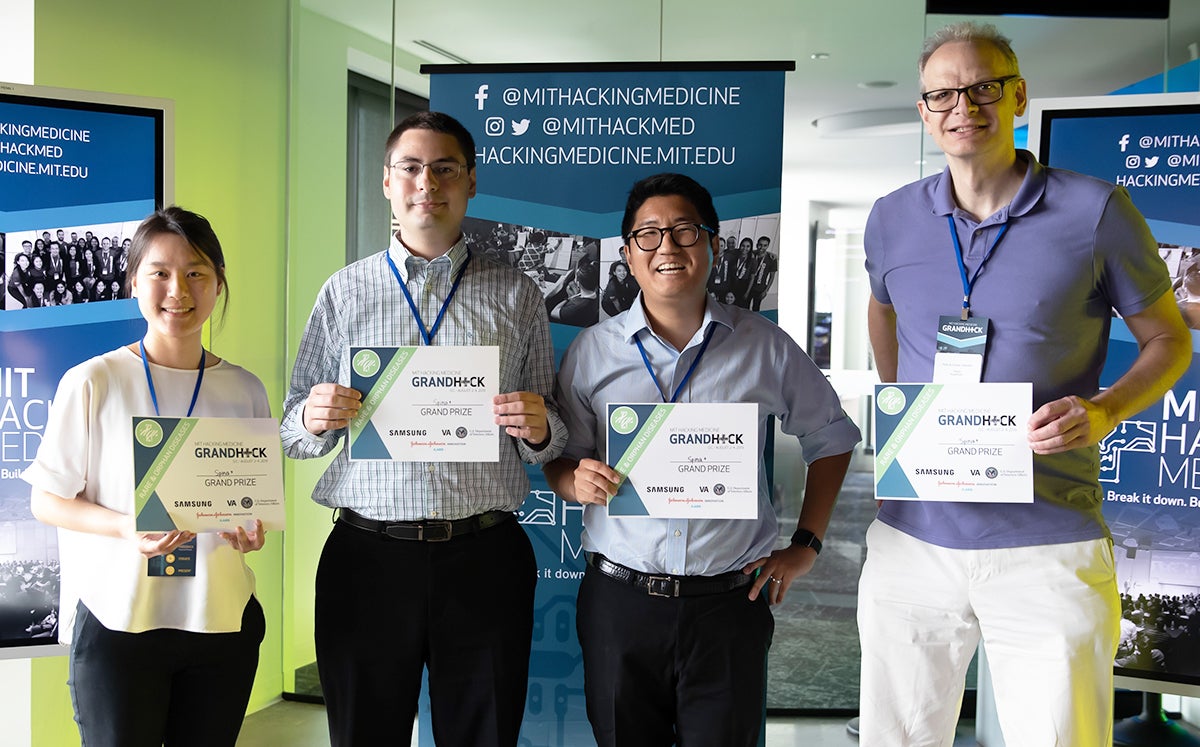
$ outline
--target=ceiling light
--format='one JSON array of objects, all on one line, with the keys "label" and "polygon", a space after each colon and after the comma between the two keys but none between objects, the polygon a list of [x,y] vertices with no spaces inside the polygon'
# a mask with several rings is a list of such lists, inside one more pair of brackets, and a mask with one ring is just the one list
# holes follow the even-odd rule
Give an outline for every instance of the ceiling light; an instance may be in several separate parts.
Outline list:
[{"label": "ceiling light", "polygon": [[915,107],[895,108],[868,110],[831,115],[814,120],[812,124],[817,129],[819,137],[830,138],[880,137],[885,136],[909,136],[919,134],[921,130],[921,122]]},{"label": "ceiling light", "polygon": [[885,89],[893,87],[897,85],[896,81],[884,80],[877,80],[875,81],[866,81],[857,83],[857,87],[864,89],[872,90]]},{"label": "ceiling light", "polygon": [[827,60],[831,57],[830,53],[824,52],[815,52],[810,55],[811,60]]}]

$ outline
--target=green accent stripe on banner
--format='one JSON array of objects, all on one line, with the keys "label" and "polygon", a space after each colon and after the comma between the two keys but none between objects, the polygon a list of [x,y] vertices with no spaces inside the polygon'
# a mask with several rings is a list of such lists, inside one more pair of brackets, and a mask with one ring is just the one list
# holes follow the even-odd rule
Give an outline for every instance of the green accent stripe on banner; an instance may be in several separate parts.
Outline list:
[{"label": "green accent stripe on banner", "polygon": [[415,355],[416,347],[399,347],[365,397],[362,405],[350,425],[351,441],[355,440],[369,422],[393,386],[399,378],[403,370]]},{"label": "green accent stripe on banner", "polygon": [[167,470],[196,426],[198,418],[181,418],[169,436],[164,439],[161,447],[150,467],[140,481],[135,490],[135,514],[140,513],[151,496],[156,490]]},{"label": "green accent stripe on banner", "polygon": [[911,435],[917,424],[922,418],[942,389],[942,385],[938,384],[925,385],[886,442],[876,453],[875,462],[875,473],[877,477],[885,474],[892,463]]},{"label": "green accent stripe on banner", "polygon": [[636,435],[631,441],[629,446],[613,468],[623,476],[627,476],[643,454],[654,437],[664,424],[674,406],[670,404],[657,405]]}]

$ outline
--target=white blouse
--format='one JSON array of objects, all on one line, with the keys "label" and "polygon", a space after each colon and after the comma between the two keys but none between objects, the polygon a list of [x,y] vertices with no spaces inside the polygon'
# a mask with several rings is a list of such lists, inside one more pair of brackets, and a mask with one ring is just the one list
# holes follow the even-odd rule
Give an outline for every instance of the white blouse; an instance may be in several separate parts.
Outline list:
[{"label": "white blouse", "polygon": [[[240,630],[243,610],[254,590],[255,580],[242,555],[216,533],[198,534],[195,577],[148,577],[147,562],[131,540],[58,529],[61,578],[59,641],[68,644],[73,636],[77,601],[81,601],[106,628],[130,633],[162,628],[201,632],[231,632]],[[61,497],[92,502],[124,514],[134,513],[134,485],[131,417],[156,415],[140,355],[123,347],[86,361],[66,372],[60,381],[36,460],[21,476],[34,487]],[[252,373],[225,361],[206,369],[193,417],[271,417],[265,386]],[[161,417],[185,417],[196,383],[197,369],[183,370],[150,364]]]}]

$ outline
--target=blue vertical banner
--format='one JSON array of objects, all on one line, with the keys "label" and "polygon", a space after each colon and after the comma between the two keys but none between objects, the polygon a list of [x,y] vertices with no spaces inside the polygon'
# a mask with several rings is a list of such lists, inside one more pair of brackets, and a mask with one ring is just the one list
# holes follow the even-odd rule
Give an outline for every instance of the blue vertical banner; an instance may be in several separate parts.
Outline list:
[{"label": "blue vertical banner", "polygon": [[[710,190],[721,221],[721,253],[708,286],[714,298],[761,311],[774,320],[776,310],[785,71],[795,69],[792,62],[672,63],[425,66],[422,71],[431,75],[430,106],[461,120],[476,140],[477,188],[464,229],[475,251],[497,257],[527,274],[543,289],[558,360],[578,330],[628,309],[639,290],[620,257],[620,224],[629,189],[637,180],[661,172],[684,173]],[[558,500],[538,469],[529,469],[532,488],[519,517],[535,546],[539,567],[528,700],[521,745],[573,747],[594,744],[584,708],[582,660],[575,627],[575,597],[585,564],[581,547],[582,507]]]},{"label": "blue vertical banner", "polygon": [[66,370],[87,359],[139,338],[146,328],[135,301],[125,297],[126,252],[138,223],[166,200],[170,176],[171,105],[168,101],[0,83],[0,310],[0,574],[0,648],[19,652],[22,646],[57,643],[59,573],[55,530],[34,521],[29,504],[30,486],[19,477],[37,453],[59,379]]},{"label": "blue vertical banner", "polygon": [[[1034,101],[1030,120],[1031,146],[1045,164],[1093,175],[1125,187],[1147,220],[1172,279],[1175,300],[1193,332],[1193,364],[1161,401],[1121,424],[1100,443],[1100,481],[1104,496],[1103,513],[1113,535],[1118,584],[1122,602],[1121,637],[1115,663],[1116,673],[1138,689],[1195,694],[1200,683],[1200,417],[1197,400],[1200,381],[1200,277],[1200,94],[1171,94]],[[1126,371],[1138,354],[1137,342],[1123,321],[1115,319],[1111,330],[1109,353],[1100,384],[1109,386]]]}]

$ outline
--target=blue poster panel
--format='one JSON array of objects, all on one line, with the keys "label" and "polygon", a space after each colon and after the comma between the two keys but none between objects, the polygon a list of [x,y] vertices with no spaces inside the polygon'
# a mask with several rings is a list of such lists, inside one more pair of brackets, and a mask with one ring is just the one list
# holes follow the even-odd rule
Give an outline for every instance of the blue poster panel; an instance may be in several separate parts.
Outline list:
[{"label": "blue poster panel", "polygon": [[[475,137],[478,187],[464,227],[474,249],[509,263],[535,280],[543,290],[558,359],[579,330],[628,309],[639,291],[620,256],[620,225],[628,190],[640,178],[667,171],[690,175],[712,192],[720,220],[721,255],[708,286],[713,297],[776,317],[784,74],[793,63],[614,65],[431,66],[430,108],[455,116]],[[594,744],[584,707],[582,657],[576,635],[575,598],[585,564],[581,543],[582,507],[558,500],[538,469],[529,469],[532,488],[519,516],[536,550],[539,566],[529,692],[521,745],[562,747]]]},{"label": "blue poster panel", "polygon": [[[1121,639],[1115,663],[1117,675],[1147,680],[1144,689],[1191,693],[1200,683],[1200,432],[1196,401],[1200,383],[1200,361],[1193,352],[1193,365],[1160,402],[1120,425],[1100,443],[1100,479],[1104,494],[1104,515],[1114,537],[1119,591],[1122,599]],[[1124,186],[1149,223],[1172,278],[1176,300],[1191,329],[1200,329],[1200,142],[1200,96],[1181,104],[1179,97],[1136,97],[1136,103],[1117,95],[1102,102],[1050,102],[1031,128],[1040,125],[1040,159],[1052,166],[1087,173]],[[1102,385],[1110,385],[1135,359],[1138,345],[1120,319],[1114,321]],[[1193,350],[1199,350],[1200,332],[1193,331]]]},{"label": "blue poster panel", "polygon": [[72,92],[0,83],[0,265],[3,290],[0,305],[0,528],[0,648],[57,643],[58,585],[57,532],[33,519],[29,506],[30,487],[19,476],[35,457],[59,379],[69,367],[142,336],[146,324],[124,290],[127,251],[138,222],[164,202],[169,169],[170,108],[168,102],[83,92]]}]

